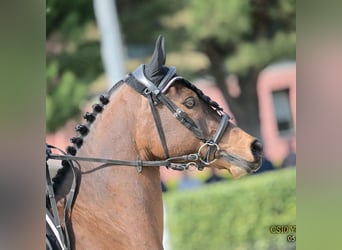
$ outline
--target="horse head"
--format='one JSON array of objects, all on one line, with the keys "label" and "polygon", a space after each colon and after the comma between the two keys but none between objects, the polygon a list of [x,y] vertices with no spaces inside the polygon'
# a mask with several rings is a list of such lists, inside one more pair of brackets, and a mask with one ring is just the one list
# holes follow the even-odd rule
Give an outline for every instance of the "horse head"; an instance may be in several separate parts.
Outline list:
[{"label": "horse head", "polygon": [[254,137],[250,135],[229,121],[229,117],[216,102],[212,100],[194,85],[184,78],[177,75],[174,67],[165,66],[166,57],[163,37],[159,36],[157,40],[153,55],[149,63],[141,66],[131,74],[128,83],[147,98],[142,98],[141,104],[136,110],[140,117],[144,117],[145,122],[139,122],[136,126],[136,141],[139,152],[143,159],[153,160],[195,153],[199,156],[199,159],[190,159],[201,166],[213,167],[221,169],[226,169],[236,178],[256,170],[261,166],[262,150],[262,144]]}]

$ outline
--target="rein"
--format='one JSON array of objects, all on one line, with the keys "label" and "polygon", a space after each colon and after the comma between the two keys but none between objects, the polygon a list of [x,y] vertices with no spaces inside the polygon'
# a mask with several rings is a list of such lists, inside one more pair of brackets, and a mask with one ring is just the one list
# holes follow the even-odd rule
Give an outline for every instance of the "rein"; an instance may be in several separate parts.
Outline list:
[{"label": "rein", "polygon": [[[136,167],[139,173],[142,171],[142,167],[157,167],[164,166],[171,169],[176,170],[184,170],[188,169],[191,165],[195,164],[197,160],[202,160],[198,154],[191,154],[169,158],[165,160],[159,161],[143,161],[138,158],[138,159],[134,161],[118,160],[99,158],[88,157],[84,157],[68,155],[50,154],[48,159],[59,160],[84,161],[93,162],[99,162],[104,164],[97,167],[87,171],[81,171],[82,174],[88,174],[96,171],[100,169],[116,165],[120,166],[121,165],[133,167]],[[186,161],[189,162],[185,164],[172,162],[173,161]]]}]

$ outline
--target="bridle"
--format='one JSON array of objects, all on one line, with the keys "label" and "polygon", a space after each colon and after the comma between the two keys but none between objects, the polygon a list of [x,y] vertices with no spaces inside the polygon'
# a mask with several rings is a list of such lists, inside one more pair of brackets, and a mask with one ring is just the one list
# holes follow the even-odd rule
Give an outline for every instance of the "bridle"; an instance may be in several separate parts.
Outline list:
[{"label": "bridle", "polygon": [[[212,105],[207,100],[207,104],[217,112],[221,119],[216,132],[213,138],[208,139],[205,135],[202,130],[190,116],[176,105],[165,93],[175,81],[181,80],[190,87],[192,84],[185,79],[176,75],[176,71],[175,67],[170,67],[158,86],[145,77],[144,70],[145,65],[141,65],[126,78],[124,82],[148,99],[151,110],[164,152],[165,160],[157,161],[142,161],[139,157],[134,161],[108,159],[76,156],[68,154],[58,148],[51,145],[46,145],[46,167],[47,191],[53,216],[51,218],[46,215],[50,228],[55,229],[55,235],[58,240],[61,249],[70,249],[71,245],[67,228],[66,226],[63,232],[58,215],[56,201],[47,161],[50,159],[62,160],[62,165],[67,163],[72,170],[73,175],[71,188],[64,207],[64,224],[70,223],[71,210],[77,195],[77,190],[80,184],[79,174],[88,174],[103,168],[117,165],[132,166],[136,166],[139,174],[144,166],[153,166],[157,167],[164,166],[176,170],[186,170],[193,166],[200,170],[216,161],[220,151],[219,143],[228,125],[230,117],[217,105]],[[203,142],[196,153],[172,157],[169,157],[165,136],[156,107],[157,104],[163,104],[171,111],[176,119],[189,130],[199,139]],[[82,171],[78,161],[85,161],[102,163],[102,165],[87,171]],[[59,150],[60,154],[53,154],[51,149]],[[73,165],[73,162],[77,162],[78,168]],[[213,155],[213,159],[211,161],[211,155]]]},{"label": "bridle", "polygon": [[[176,67],[170,67],[158,86],[157,86],[145,76],[144,71],[145,65],[140,65],[137,69],[128,75],[124,82],[125,82],[139,93],[148,99],[151,110],[163,149],[166,160],[154,161],[142,161],[138,156],[136,161],[118,160],[87,157],[83,157],[68,155],[61,155],[49,154],[50,159],[81,161],[86,161],[103,163],[103,164],[88,171],[81,172],[84,174],[90,173],[102,168],[117,165],[135,166],[140,173],[143,166],[163,166],[175,170],[186,170],[193,166],[200,170],[216,161],[218,159],[220,148],[219,143],[229,123],[230,117],[219,107],[214,107],[209,103],[207,104],[217,112],[221,119],[217,130],[213,138],[207,138],[204,134],[202,130],[190,116],[176,105],[165,93],[174,82],[181,80],[187,84],[192,84],[185,79],[176,74]],[[196,153],[172,157],[169,156],[166,140],[159,116],[156,109],[156,104],[163,104],[171,111],[176,119],[184,126],[188,129],[199,139],[203,142]]]},{"label": "bridle", "polygon": [[[175,67],[170,67],[158,86],[157,86],[145,76],[144,71],[145,65],[140,65],[137,69],[130,74],[126,80],[127,84],[134,88],[138,92],[147,98],[148,98],[150,107],[164,152],[165,158],[168,159],[169,155],[165,137],[157,111],[155,106],[160,103],[166,106],[173,114],[176,119],[189,130],[199,139],[205,143],[199,148],[199,149],[196,155],[197,162],[191,162],[191,165],[195,165],[199,170],[203,170],[203,168],[217,160],[217,155],[214,155],[213,161],[209,159],[212,152],[218,152],[220,149],[218,145],[228,125],[230,117],[219,108],[215,110],[221,118],[219,126],[213,138],[211,139],[206,138],[206,137],[201,129],[188,115],[188,114],[181,109],[170,100],[165,93],[175,81],[181,80],[186,83],[191,84],[185,79],[177,75]],[[184,170],[184,165],[173,165],[171,168],[179,170]],[[202,157],[202,152],[206,147],[207,149],[204,157]]]}]

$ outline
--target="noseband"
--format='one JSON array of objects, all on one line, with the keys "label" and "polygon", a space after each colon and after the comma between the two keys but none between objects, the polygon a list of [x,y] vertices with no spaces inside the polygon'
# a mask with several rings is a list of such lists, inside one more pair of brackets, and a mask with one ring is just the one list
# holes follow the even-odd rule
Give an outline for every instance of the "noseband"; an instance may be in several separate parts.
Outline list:
[{"label": "noseband", "polygon": [[[199,139],[205,143],[199,148],[199,149],[196,155],[198,156],[198,162],[191,162],[191,164],[197,166],[198,170],[203,170],[203,168],[217,160],[217,156],[215,153],[213,160],[210,160],[210,154],[221,151],[218,145],[228,125],[230,117],[222,111],[222,108],[216,108],[216,109],[207,102],[208,105],[216,111],[221,118],[218,128],[213,138],[208,139],[204,134],[202,130],[190,116],[176,105],[165,94],[175,81],[181,80],[188,85],[191,84],[185,79],[176,75],[176,67],[170,67],[158,87],[146,77],[144,73],[144,65],[141,65],[127,77],[126,82],[139,93],[148,98],[151,110],[159,135],[166,159],[168,159],[169,155],[165,137],[159,117],[155,106],[160,103],[166,106],[173,114],[176,119],[189,130]],[[177,169],[184,170],[184,165],[179,165],[173,165],[173,169]]]}]

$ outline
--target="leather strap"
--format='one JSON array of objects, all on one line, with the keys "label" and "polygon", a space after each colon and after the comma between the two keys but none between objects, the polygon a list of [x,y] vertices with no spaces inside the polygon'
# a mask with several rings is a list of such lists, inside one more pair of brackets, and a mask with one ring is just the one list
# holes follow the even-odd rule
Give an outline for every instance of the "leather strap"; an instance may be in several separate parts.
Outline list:
[{"label": "leather strap", "polygon": [[[71,227],[71,210],[75,201],[76,194],[79,187],[80,179],[79,175],[77,175],[76,170],[71,160],[65,152],[58,148],[54,146],[50,145],[45,146],[50,149],[48,154],[46,159],[54,159],[53,155],[51,152],[51,148],[58,150],[58,151],[64,155],[59,155],[66,157],[62,160],[67,160],[73,174],[73,178],[70,190],[64,206],[64,215],[63,222],[65,226],[64,229],[64,235],[63,233],[59,219],[56,202],[53,189],[52,187],[52,183],[49,171],[48,164],[46,163],[46,176],[48,188],[48,194],[54,198],[52,200],[50,197],[50,202],[52,210],[52,214],[61,239],[65,244],[65,249],[71,249],[71,243],[69,238],[68,227]],[[47,152],[48,153],[48,149]]]},{"label": "leather strap", "polygon": [[157,112],[152,99],[152,95],[148,95],[147,99],[148,98],[152,114],[154,119],[155,125],[158,131],[159,137],[163,148],[164,154],[166,159],[169,158],[169,155],[166,140],[165,135],[163,131],[162,125],[160,119],[160,118]]},{"label": "leather strap", "polygon": [[[54,193],[53,188],[52,182],[48,165],[46,162],[46,172],[47,190],[49,199],[52,212],[53,216],[54,224],[56,227],[58,233],[58,237],[59,241],[65,243],[64,236],[64,235],[60,221],[58,214],[57,206]],[[67,249],[65,245],[62,245],[63,249]]]}]

